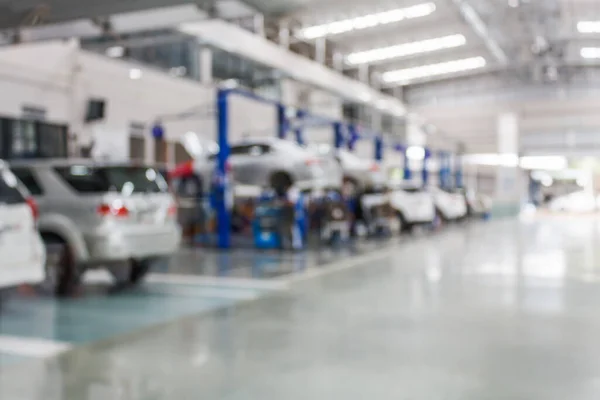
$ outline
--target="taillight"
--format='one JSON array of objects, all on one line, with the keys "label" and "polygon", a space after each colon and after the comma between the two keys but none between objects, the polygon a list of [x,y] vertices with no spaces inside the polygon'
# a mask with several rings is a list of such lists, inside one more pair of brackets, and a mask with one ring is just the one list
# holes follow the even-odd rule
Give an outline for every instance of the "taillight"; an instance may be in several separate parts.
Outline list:
[{"label": "taillight", "polygon": [[312,158],[310,159],[305,160],[305,164],[308,166],[318,165],[320,160]]},{"label": "taillight", "polygon": [[121,204],[115,203],[111,205],[104,203],[99,205],[97,209],[97,213],[101,216],[108,216],[125,217],[129,215],[129,210],[125,206]]},{"label": "taillight", "polygon": [[37,221],[39,217],[39,209],[37,204],[33,198],[31,197],[30,197],[26,199],[26,202],[30,208],[32,213],[32,215],[35,221]]},{"label": "taillight", "polygon": [[378,172],[380,169],[379,165],[375,163],[373,163],[370,167],[369,171],[370,170],[372,172]]},{"label": "taillight", "polygon": [[167,212],[168,216],[173,216],[173,217],[177,215],[177,205],[174,203],[168,207],[168,208]]}]

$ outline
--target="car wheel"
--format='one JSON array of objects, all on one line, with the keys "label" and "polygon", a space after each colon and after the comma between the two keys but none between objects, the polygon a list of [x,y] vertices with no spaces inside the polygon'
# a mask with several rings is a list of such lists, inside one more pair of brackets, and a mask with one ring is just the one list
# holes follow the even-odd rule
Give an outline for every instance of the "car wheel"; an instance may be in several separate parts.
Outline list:
[{"label": "car wheel", "polygon": [[278,196],[284,196],[288,191],[293,184],[292,178],[289,174],[285,172],[280,171],[273,174],[270,179],[270,185],[275,191]]},{"label": "car wheel", "polygon": [[41,285],[43,291],[50,294],[62,297],[73,295],[79,286],[80,280],[74,255],[68,243],[58,236],[43,236],[44,243],[46,248],[45,278]]},{"label": "car wheel", "polygon": [[129,284],[134,285],[138,284],[146,277],[150,270],[152,265],[153,260],[149,259],[143,260],[131,260],[131,267],[129,275]]},{"label": "car wheel", "polygon": [[402,212],[397,211],[397,229],[398,233],[402,234],[408,232],[410,229],[409,225],[408,225],[404,216]]}]

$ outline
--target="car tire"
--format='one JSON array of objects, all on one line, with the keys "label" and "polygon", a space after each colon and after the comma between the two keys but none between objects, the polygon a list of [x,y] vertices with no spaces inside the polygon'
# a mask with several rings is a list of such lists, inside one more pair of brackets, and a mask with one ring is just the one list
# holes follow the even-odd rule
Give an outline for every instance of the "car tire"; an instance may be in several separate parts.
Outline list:
[{"label": "car tire", "polygon": [[41,285],[42,290],[47,293],[55,296],[62,297],[72,296],[79,287],[80,281],[80,276],[73,252],[68,243],[59,236],[50,234],[42,234],[43,241],[46,248],[45,280]]},{"label": "car tire", "polygon": [[285,196],[293,184],[293,181],[290,175],[287,172],[279,171],[271,175],[269,184],[275,191],[278,196]]},{"label": "car tire", "polygon": [[411,227],[407,222],[402,212],[399,211],[395,214],[397,214],[398,224],[398,233],[403,234],[411,231]]},{"label": "car tire", "polygon": [[137,285],[144,280],[144,279],[150,271],[153,261],[152,259],[145,259],[141,260],[132,260],[130,266],[130,271],[128,281],[129,285]]}]

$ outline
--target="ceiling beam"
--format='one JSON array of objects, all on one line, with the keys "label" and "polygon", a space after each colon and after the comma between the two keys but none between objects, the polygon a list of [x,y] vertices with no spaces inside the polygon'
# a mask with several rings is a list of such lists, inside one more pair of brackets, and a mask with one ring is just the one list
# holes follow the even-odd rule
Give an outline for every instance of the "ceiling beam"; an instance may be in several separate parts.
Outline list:
[{"label": "ceiling beam", "polygon": [[489,51],[502,66],[508,65],[508,58],[506,54],[494,38],[490,35],[489,30],[481,18],[469,3],[465,0],[450,0],[455,4],[464,20],[471,28],[483,41]]}]

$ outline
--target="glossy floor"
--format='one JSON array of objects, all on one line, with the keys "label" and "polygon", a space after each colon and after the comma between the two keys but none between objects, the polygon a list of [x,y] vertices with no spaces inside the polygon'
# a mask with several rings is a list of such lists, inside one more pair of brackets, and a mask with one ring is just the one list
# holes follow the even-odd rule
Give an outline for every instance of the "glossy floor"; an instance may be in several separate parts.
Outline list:
[{"label": "glossy floor", "polygon": [[526,222],[504,221],[455,227],[436,235],[382,245],[378,251],[359,254],[328,266],[313,266],[281,280],[290,284],[289,289],[272,291],[249,302],[239,303],[132,332],[74,348],[60,356],[14,363],[0,369],[0,398],[25,400],[82,399],[225,399],[229,400],[312,399],[396,399],[549,400],[600,399],[600,219],[551,217]]}]

